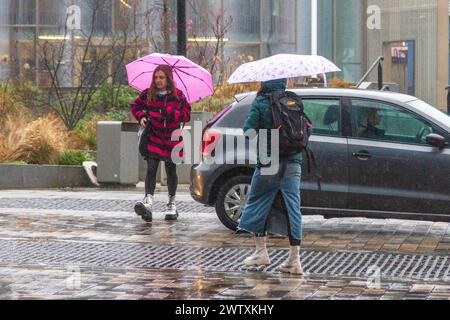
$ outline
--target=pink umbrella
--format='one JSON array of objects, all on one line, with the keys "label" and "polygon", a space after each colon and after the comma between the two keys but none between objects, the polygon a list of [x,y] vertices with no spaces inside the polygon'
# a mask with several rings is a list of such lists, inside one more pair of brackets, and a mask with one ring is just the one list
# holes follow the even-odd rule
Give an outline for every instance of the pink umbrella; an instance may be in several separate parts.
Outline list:
[{"label": "pink umbrella", "polygon": [[174,80],[177,88],[183,91],[190,104],[198,101],[213,94],[213,80],[212,76],[207,70],[191,61],[185,57],[167,54],[153,53],[128,64],[126,67],[129,85],[141,92],[145,90],[151,86],[152,78],[154,70],[160,65],[167,65],[171,66],[173,70]]}]

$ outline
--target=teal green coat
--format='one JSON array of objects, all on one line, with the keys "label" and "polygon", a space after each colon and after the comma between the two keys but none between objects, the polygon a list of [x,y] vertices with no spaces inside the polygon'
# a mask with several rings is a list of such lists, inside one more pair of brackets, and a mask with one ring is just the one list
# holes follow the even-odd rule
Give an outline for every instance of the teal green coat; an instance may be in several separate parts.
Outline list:
[{"label": "teal green coat", "polygon": [[[267,141],[262,141],[262,153],[266,152],[267,156],[271,157],[271,134],[270,130],[274,128],[271,111],[271,104],[268,98],[262,95],[258,95],[252,106],[251,110],[244,125],[243,129],[245,134],[252,129],[257,132],[261,129],[268,129]],[[278,80],[274,80],[262,82],[260,94],[269,94],[277,92],[282,92],[286,90],[286,79],[282,79]],[[302,154],[300,153],[287,158],[292,162],[295,162],[301,164],[302,160]],[[258,163],[260,158],[259,145],[259,135],[258,138]]]}]

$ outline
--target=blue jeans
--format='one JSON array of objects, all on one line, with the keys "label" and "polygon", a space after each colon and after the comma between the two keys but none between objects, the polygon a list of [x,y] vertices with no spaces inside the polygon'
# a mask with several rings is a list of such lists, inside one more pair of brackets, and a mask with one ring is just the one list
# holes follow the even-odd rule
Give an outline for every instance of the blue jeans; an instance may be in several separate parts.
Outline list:
[{"label": "blue jeans", "polygon": [[272,207],[275,198],[279,191],[282,193],[287,210],[288,224],[288,234],[290,239],[302,241],[302,225],[301,202],[300,192],[301,176],[301,167],[299,163],[285,162],[281,162],[277,175],[267,176],[261,175],[261,169],[257,168],[252,179],[250,195],[245,207],[239,225],[239,229],[258,235],[264,234],[266,231],[268,216]]}]

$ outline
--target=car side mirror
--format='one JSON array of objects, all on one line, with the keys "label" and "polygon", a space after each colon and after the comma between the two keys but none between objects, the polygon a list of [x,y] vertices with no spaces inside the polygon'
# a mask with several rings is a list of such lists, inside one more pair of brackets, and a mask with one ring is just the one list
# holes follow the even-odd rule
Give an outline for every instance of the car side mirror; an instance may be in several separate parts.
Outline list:
[{"label": "car side mirror", "polygon": [[443,137],[441,135],[435,134],[434,133],[429,135],[426,138],[426,142],[430,145],[437,148],[442,149],[449,145],[448,141]]}]

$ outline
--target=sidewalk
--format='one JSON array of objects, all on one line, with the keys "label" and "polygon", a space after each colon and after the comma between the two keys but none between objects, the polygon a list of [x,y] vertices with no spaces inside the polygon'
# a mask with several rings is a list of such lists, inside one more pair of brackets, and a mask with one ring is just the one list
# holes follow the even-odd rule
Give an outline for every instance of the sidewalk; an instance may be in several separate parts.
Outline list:
[{"label": "sidewalk", "polygon": [[304,217],[304,240],[302,244],[302,259],[306,274],[302,277],[291,277],[279,273],[276,268],[287,256],[288,240],[272,237],[268,243],[273,265],[259,270],[244,267],[241,261],[253,251],[253,241],[248,234],[237,235],[221,225],[213,209],[194,202],[187,191],[178,194],[179,222],[165,222],[163,213],[166,196],[164,190],[156,195],[154,222],[145,223],[133,213],[134,202],[142,198],[142,189],[133,189],[105,190],[101,189],[0,191],[0,298],[9,299],[37,298],[44,299],[316,299],[450,299],[450,224],[413,221],[361,219],[339,219],[325,220],[320,216]]},{"label": "sidewalk", "polygon": [[[145,182],[140,182],[135,186],[137,187],[128,187],[120,186],[114,187],[112,186],[96,188],[80,188],[74,190],[99,191],[117,191],[124,190],[128,191],[145,192]],[[180,193],[185,192],[189,192],[189,189],[190,185],[188,184],[179,184],[177,189]],[[167,186],[163,186],[159,183],[157,183],[155,191],[156,193],[167,192],[168,189]]]}]

